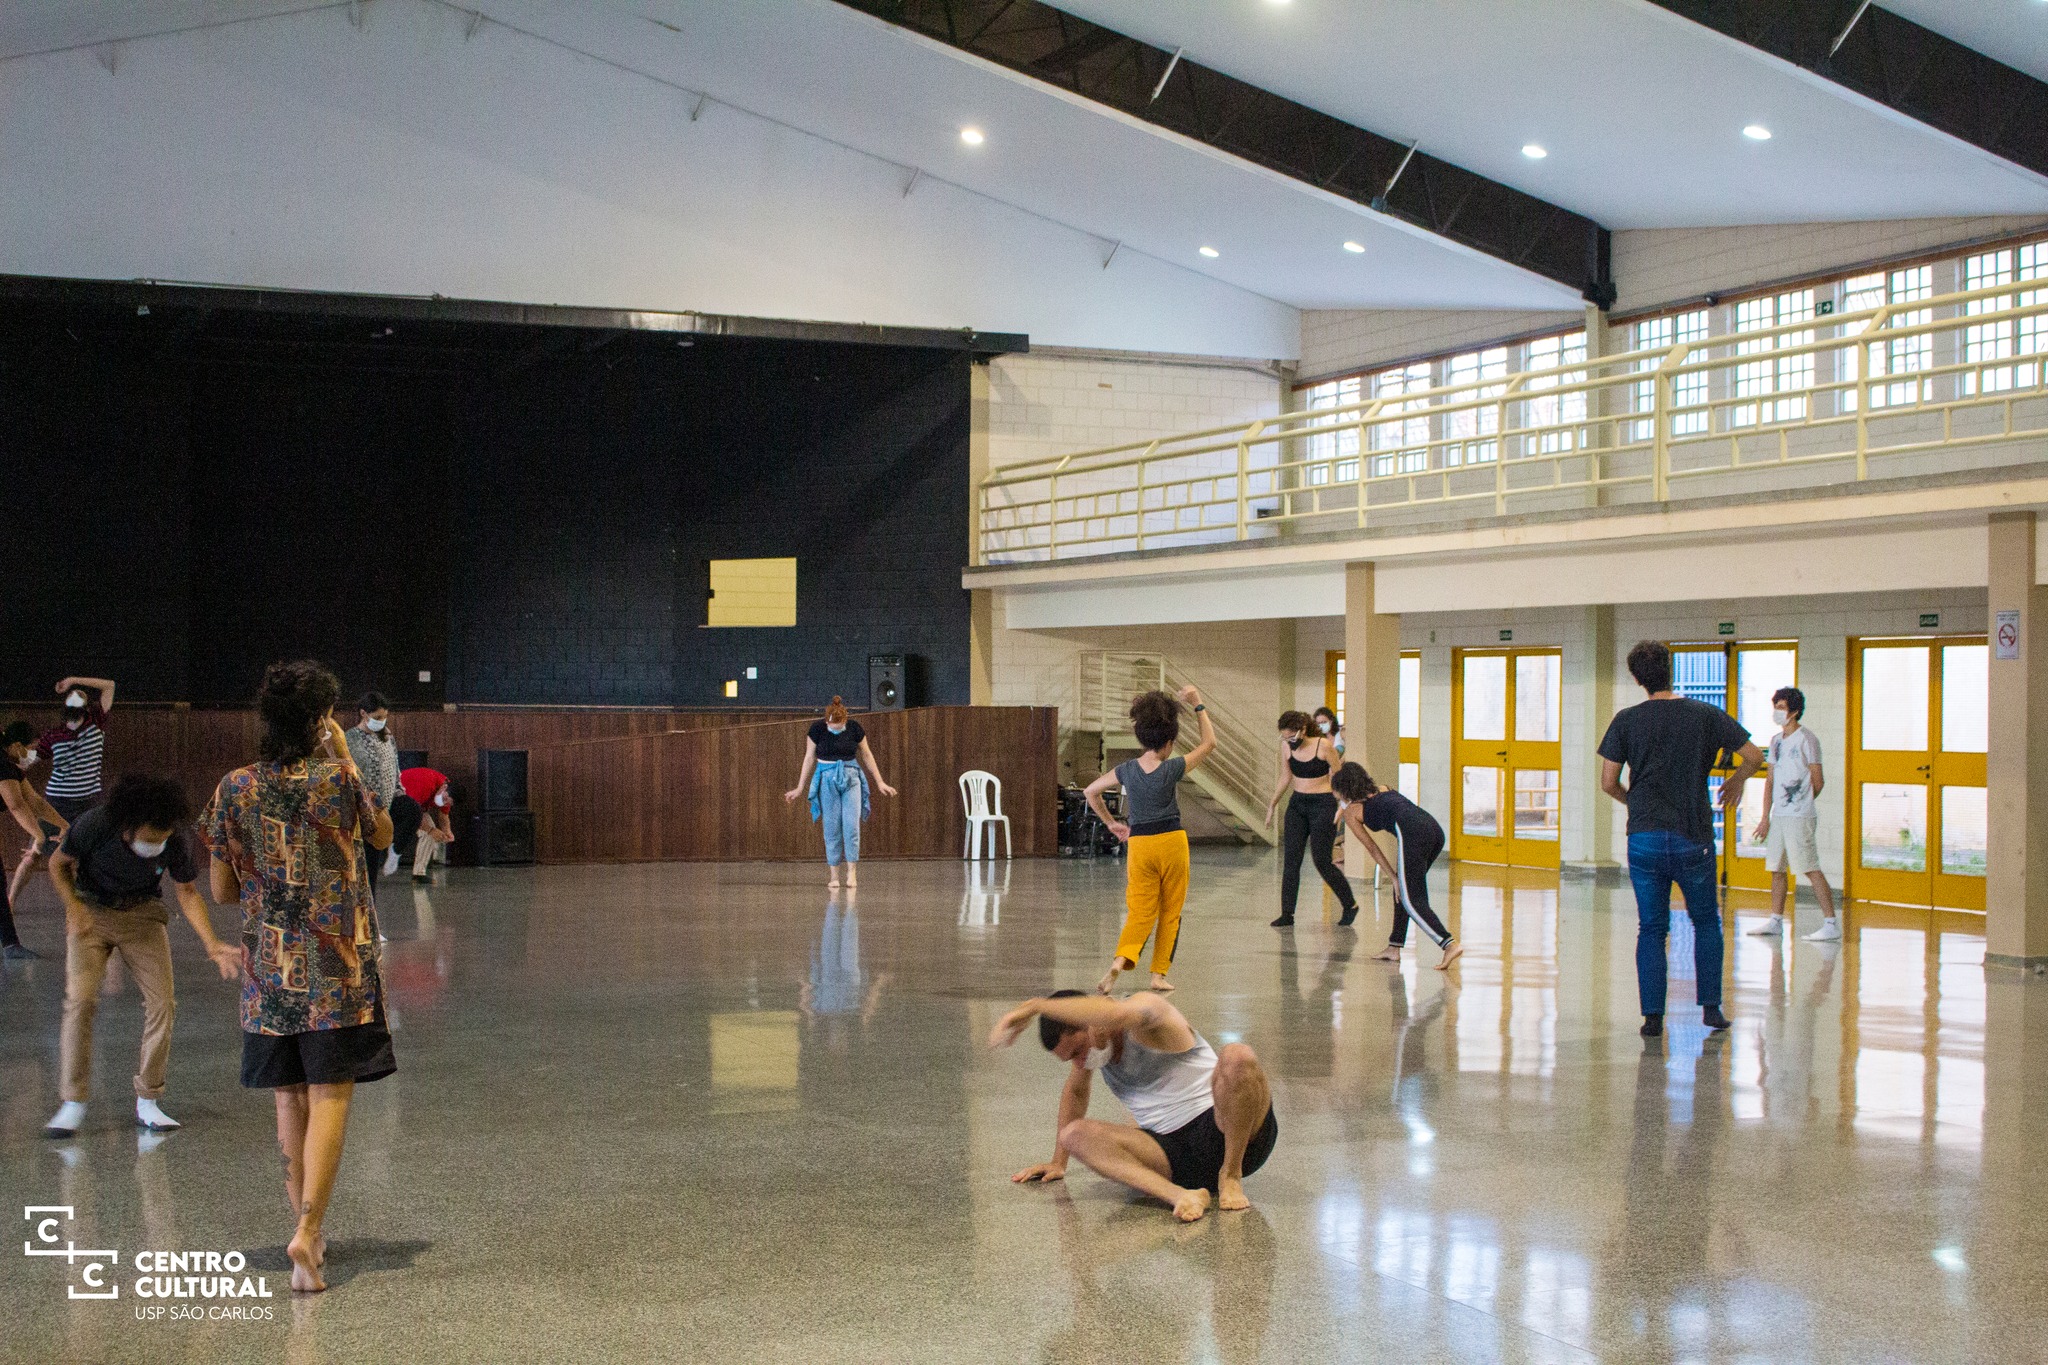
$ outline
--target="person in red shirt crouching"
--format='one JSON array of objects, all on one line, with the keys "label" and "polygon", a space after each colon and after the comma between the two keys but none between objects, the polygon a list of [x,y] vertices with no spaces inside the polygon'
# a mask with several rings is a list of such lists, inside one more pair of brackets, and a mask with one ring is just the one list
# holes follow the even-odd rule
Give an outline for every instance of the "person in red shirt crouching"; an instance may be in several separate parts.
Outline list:
[{"label": "person in red shirt crouching", "polygon": [[[452,826],[452,792],[446,775],[429,767],[416,767],[402,770],[399,779],[400,787],[419,810],[412,857],[414,881],[430,880],[430,870],[437,853],[443,863],[447,861],[446,848],[455,838]],[[401,844],[406,836],[401,830],[398,837]]]}]

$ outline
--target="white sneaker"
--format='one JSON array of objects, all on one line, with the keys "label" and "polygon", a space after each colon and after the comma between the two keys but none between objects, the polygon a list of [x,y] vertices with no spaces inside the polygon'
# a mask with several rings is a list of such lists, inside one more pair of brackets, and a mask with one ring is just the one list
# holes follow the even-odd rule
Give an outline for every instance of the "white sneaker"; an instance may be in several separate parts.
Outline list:
[{"label": "white sneaker", "polygon": [[1833,942],[1840,941],[1842,936],[1838,919],[1831,917],[1825,919],[1817,930],[1805,936],[1808,941],[1817,942]]},{"label": "white sneaker", "polygon": [[154,1100],[138,1097],[136,1101],[136,1118],[139,1125],[153,1132],[166,1132],[178,1129],[181,1125],[165,1113]]},{"label": "white sneaker", "polygon": [[399,855],[395,849],[388,850],[380,875],[388,877],[395,873],[400,865]]},{"label": "white sneaker", "polygon": [[66,1138],[73,1136],[82,1125],[87,1109],[83,1102],[67,1102],[61,1104],[60,1108],[45,1126],[44,1133],[48,1136]]},{"label": "white sneaker", "polygon": [[1768,918],[1761,927],[1748,931],[1753,936],[1776,936],[1781,935],[1784,929],[1784,922],[1781,916],[1773,915]]}]

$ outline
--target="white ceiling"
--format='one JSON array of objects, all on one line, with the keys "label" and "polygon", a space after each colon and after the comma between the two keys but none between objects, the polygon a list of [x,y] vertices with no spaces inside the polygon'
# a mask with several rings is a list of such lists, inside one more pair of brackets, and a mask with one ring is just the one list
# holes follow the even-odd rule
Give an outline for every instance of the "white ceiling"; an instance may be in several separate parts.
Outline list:
[{"label": "white ceiling", "polygon": [[[1179,0],[1061,0],[1063,8],[1267,89],[1402,141],[1420,138],[1422,149],[1621,229],[2028,213],[2048,210],[2048,183],[1642,0]],[[2029,8],[2048,27],[2048,5],[2036,0],[1922,0],[1925,9]],[[1754,121],[1771,128],[1775,139],[1759,145],[1740,135]],[[1532,141],[1550,151],[1547,160],[1529,161],[1519,149]]]},{"label": "white ceiling", "polygon": [[2042,80],[2048,81],[2048,3],[2043,0],[1885,0],[1884,8]]}]

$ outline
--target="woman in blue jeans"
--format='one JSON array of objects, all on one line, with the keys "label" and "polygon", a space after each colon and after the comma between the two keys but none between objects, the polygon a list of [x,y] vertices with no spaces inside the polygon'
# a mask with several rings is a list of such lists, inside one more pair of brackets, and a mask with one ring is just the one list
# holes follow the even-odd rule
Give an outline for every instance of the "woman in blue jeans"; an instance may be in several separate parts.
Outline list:
[{"label": "woman in blue jeans", "polygon": [[1759,769],[1763,757],[1744,728],[1722,709],[1674,693],[1671,650],[1661,642],[1641,641],[1629,651],[1628,669],[1647,694],[1646,701],[1617,713],[1599,747],[1602,790],[1627,807],[1628,863],[1640,917],[1636,957],[1644,1037],[1662,1034],[1668,975],[1666,958],[1672,884],[1677,883],[1693,926],[1696,999],[1708,1029],[1723,1030],[1730,1025],[1721,1010],[1723,934],[1713,839],[1714,814],[1708,802],[1708,777],[1724,753],[1737,756],[1739,767],[1723,783],[1720,798],[1723,809],[1738,806],[1745,781]]},{"label": "woman in blue jeans", "polygon": [[861,725],[851,720],[841,697],[834,695],[824,717],[810,727],[799,783],[784,795],[789,804],[807,795],[812,820],[823,824],[830,888],[840,887],[843,863],[846,887],[854,888],[860,849],[860,825],[870,812],[869,775],[877,792],[892,797],[898,793],[882,777]]}]

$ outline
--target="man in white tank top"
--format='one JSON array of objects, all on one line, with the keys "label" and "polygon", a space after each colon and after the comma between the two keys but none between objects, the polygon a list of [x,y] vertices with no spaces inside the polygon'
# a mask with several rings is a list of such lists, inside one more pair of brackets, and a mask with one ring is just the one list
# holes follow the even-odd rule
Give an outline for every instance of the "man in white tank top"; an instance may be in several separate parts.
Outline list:
[{"label": "man in white tank top", "polygon": [[[1004,1016],[990,1036],[991,1047],[1009,1047],[1036,1018],[1044,1047],[1071,1067],[1059,1100],[1054,1157],[1011,1177],[1017,1183],[1063,1180],[1069,1157],[1076,1157],[1097,1174],[1164,1201],[1184,1223],[1201,1219],[1213,1201],[1225,1211],[1250,1208],[1241,1181],[1264,1164],[1278,1136],[1268,1080],[1252,1048],[1238,1043],[1214,1050],[1173,1006],[1157,995],[1142,992],[1120,1000],[1062,990],[1050,997],[1028,1000]],[[1086,1118],[1093,1075],[1097,1070],[1136,1122],[1114,1123]]]}]

